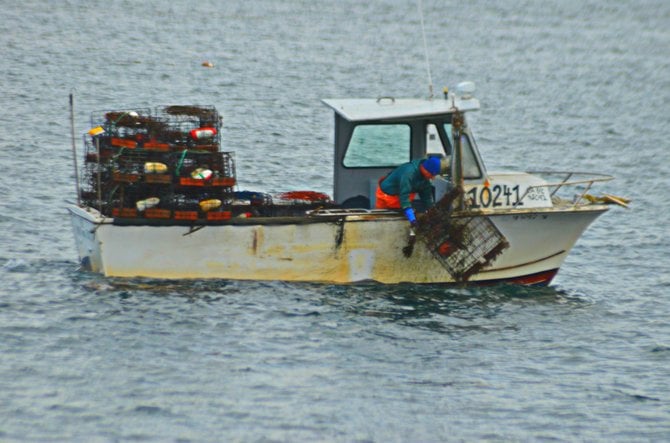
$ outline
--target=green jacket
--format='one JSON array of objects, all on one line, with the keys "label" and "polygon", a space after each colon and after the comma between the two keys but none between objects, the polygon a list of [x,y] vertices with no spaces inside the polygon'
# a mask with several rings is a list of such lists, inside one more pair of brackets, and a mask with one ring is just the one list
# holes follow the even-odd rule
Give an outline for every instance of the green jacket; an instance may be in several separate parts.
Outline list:
[{"label": "green jacket", "polygon": [[385,193],[391,195],[398,195],[400,200],[401,208],[404,209],[411,207],[411,203],[409,197],[411,193],[418,193],[421,200],[427,209],[434,205],[431,182],[422,175],[419,168],[420,164],[423,159],[417,159],[399,166],[385,177],[380,184],[381,190]]}]

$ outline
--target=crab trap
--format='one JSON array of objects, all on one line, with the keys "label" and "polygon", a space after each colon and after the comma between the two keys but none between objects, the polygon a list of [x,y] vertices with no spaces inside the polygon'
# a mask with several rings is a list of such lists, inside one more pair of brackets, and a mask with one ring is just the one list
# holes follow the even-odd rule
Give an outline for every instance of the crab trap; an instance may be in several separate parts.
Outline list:
[{"label": "crab trap", "polygon": [[417,238],[424,243],[432,254],[458,283],[467,281],[471,276],[490,264],[505,249],[509,246],[507,240],[488,217],[482,215],[472,216],[452,216],[452,205],[460,196],[460,192],[453,190],[447,194],[419,220],[416,231]]},{"label": "crab trap", "polygon": [[219,151],[221,118],[213,106],[183,106],[179,105],[153,108],[138,108],[115,111],[97,111],[91,114],[92,129],[84,136],[86,150],[81,194],[84,204],[98,208],[103,215],[122,218],[175,218],[179,220],[210,219],[225,219],[224,215],[212,216],[211,213],[222,212],[234,200],[235,168],[232,153]]}]

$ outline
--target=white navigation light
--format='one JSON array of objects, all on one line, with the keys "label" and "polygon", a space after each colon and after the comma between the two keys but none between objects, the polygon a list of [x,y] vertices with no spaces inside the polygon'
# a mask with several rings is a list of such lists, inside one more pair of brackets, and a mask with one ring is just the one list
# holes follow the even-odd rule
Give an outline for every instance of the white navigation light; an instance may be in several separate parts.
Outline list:
[{"label": "white navigation light", "polygon": [[470,81],[465,81],[460,83],[456,85],[455,91],[456,95],[462,99],[467,100],[473,98],[474,93],[476,88],[474,82]]}]

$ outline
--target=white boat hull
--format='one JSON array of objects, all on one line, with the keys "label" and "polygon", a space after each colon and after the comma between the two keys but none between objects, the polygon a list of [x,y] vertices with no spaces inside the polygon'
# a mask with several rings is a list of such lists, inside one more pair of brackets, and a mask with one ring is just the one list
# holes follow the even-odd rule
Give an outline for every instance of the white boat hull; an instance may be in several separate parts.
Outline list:
[{"label": "white boat hull", "polygon": [[[178,279],[220,279],[310,281],[340,283],[371,281],[390,284],[405,282],[420,283],[454,283],[454,279],[424,245],[418,241],[410,258],[405,257],[402,250],[407,244],[408,234],[407,221],[401,216],[344,215],[339,218],[296,218],[294,222],[268,219],[230,221],[226,224],[191,227],[179,226],[118,225],[109,218],[101,218],[95,210],[69,206],[80,260],[85,267],[108,276]],[[560,210],[552,209],[524,210],[488,215],[510,244],[492,264],[469,278],[471,282],[510,281],[525,284],[548,284],[560,267],[580,235],[598,216],[607,210],[603,205]]]}]

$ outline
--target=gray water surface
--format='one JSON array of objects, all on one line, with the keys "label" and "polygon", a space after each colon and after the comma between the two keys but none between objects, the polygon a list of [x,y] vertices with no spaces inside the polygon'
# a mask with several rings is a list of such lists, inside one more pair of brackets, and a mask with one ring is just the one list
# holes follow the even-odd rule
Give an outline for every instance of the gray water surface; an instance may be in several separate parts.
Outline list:
[{"label": "gray water surface", "polygon": [[426,97],[429,91],[417,1],[369,1],[60,1],[8,2],[0,10],[0,166],[0,440],[11,441],[662,441],[670,441],[670,245],[668,224],[670,153],[666,134],[670,123],[670,3],[663,1],[450,2],[423,0],[427,46],[435,92],[466,79],[476,82],[483,109],[470,118],[488,169],[602,171],[617,177],[600,190],[634,199],[631,210],[615,208],[597,220],[579,241],[550,288],[530,289],[512,286],[476,287],[293,284],[277,282],[175,281],[106,278],[80,271],[64,204],[75,197],[67,94],[75,94],[75,125],[78,135],[89,129],[90,111],[136,106],[197,103],[216,106],[224,117],[223,146],[234,152],[240,188],[268,192],[304,189],[332,193],[332,114],[319,100],[328,97]]}]

